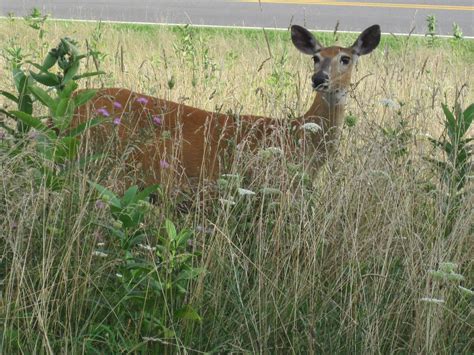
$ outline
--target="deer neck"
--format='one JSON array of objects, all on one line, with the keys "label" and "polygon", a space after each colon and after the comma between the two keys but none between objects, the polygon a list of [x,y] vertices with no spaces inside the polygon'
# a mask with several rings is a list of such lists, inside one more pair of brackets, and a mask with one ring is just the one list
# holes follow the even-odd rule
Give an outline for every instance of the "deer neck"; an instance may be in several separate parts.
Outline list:
[{"label": "deer neck", "polygon": [[340,129],[343,120],[346,102],[346,91],[338,91],[329,93],[322,92],[318,92],[309,110],[301,117],[300,124],[315,123],[321,128],[315,132],[313,131],[303,130],[306,143],[310,143],[311,150],[315,153],[315,160],[319,162],[323,162],[333,153],[340,134]]}]

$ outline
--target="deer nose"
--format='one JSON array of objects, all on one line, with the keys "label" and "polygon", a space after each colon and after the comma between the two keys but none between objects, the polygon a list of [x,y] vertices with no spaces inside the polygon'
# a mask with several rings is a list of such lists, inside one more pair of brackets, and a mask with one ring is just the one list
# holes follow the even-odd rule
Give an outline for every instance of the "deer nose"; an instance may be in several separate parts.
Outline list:
[{"label": "deer nose", "polygon": [[323,72],[318,72],[312,76],[312,80],[313,88],[316,89],[327,89],[329,85],[329,76],[327,73]]}]

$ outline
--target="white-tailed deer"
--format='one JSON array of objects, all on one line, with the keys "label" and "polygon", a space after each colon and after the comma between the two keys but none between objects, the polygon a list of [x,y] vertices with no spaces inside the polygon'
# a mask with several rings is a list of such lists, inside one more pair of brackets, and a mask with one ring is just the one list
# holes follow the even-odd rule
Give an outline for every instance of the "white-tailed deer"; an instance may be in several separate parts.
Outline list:
[{"label": "white-tailed deer", "polygon": [[[132,161],[138,170],[141,180],[147,184],[160,182],[162,172],[166,169],[173,169],[179,176],[191,178],[217,178],[220,171],[219,162],[229,150],[229,140],[237,144],[244,141],[252,145],[281,125],[281,120],[265,117],[250,115],[237,116],[211,112],[162,99],[139,94],[126,89],[116,88],[100,89],[95,97],[75,113],[74,126],[96,115],[110,116],[109,123],[92,129],[91,134],[95,139],[104,142],[116,130],[121,147],[133,145],[133,151],[127,159]],[[337,140],[344,113],[345,101],[353,67],[359,56],[372,52],[380,42],[380,26],[374,25],[363,31],[351,47],[345,48],[336,46],[323,47],[315,37],[303,27],[295,25],[290,28],[293,45],[303,53],[311,56],[314,62],[314,73],[311,81],[316,94],[313,104],[303,116],[291,122],[291,134],[303,135],[307,127],[313,132],[306,132],[312,147],[310,154],[314,154],[313,162],[317,168],[326,160],[333,150],[333,143]]]}]

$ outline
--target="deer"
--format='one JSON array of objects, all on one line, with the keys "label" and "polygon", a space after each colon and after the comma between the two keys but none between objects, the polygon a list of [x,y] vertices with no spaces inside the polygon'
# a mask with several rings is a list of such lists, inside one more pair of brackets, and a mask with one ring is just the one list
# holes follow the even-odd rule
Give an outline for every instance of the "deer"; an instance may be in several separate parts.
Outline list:
[{"label": "deer", "polygon": [[[93,99],[89,103],[78,108],[74,115],[73,126],[77,125],[97,116],[108,117],[107,123],[91,128],[89,135],[102,145],[114,133],[122,150],[127,144],[134,146],[133,152],[128,156],[135,166],[142,181],[147,185],[158,183],[162,180],[163,173],[172,169],[179,173],[179,182],[203,179],[216,180],[221,172],[222,159],[232,146],[228,142],[240,143],[247,142],[251,149],[262,139],[271,134],[281,126],[282,119],[251,115],[234,115],[208,111],[163,99],[141,94],[122,88],[106,88],[98,90]],[[324,47],[308,29],[298,25],[291,25],[291,40],[295,47],[302,53],[311,57],[314,63],[314,69],[311,79],[311,86],[315,93],[314,101],[307,112],[300,117],[291,120],[289,134],[295,134],[306,139],[311,147],[305,154],[311,154],[313,167],[317,171],[333,154],[340,135],[348,91],[350,87],[352,71],[360,56],[369,54],[378,46],[381,36],[380,25],[374,25],[362,31],[355,42],[348,48],[338,46]]]}]

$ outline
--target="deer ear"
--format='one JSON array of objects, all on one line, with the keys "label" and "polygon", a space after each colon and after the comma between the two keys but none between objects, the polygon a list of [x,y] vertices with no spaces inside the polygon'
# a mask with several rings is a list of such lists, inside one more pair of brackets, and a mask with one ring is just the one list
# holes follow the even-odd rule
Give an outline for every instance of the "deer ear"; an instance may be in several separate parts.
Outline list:
[{"label": "deer ear", "polygon": [[321,44],[318,41],[308,30],[302,27],[294,24],[291,28],[291,38],[293,43],[298,50],[305,54],[311,55],[315,54],[318,50],[322,48]]},{"label": "deer ear", "polygon": [[380,41],[381,37],[380,25],[373,25],[362,32],[352,46],[353,51],[358,55],[364,55],[369,53],[373,51],[378,45]]}]

